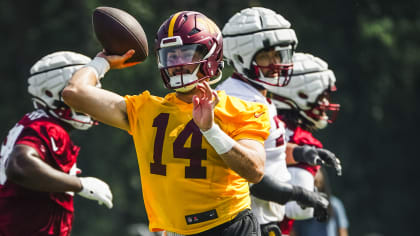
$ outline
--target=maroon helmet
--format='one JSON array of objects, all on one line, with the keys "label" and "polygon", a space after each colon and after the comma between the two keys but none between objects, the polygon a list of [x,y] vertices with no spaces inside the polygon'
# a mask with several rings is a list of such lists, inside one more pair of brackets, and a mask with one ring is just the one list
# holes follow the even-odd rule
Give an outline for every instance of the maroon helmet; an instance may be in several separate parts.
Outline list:
[{"label": "maroon helmet", "polygon": [[183,11],[174,14],[161,25],[157,33],[155,40],[155,50],[158,60],[158,64],[162,78],[166,87],[181,92],[187,92],[193,89],[197,83],[208,78],[214,78],[209,84],[217,82],[221,77],[221,70],[223,67],[222,43],[223,41],[221,31],[214,22],[201,13],[192,11]]}]

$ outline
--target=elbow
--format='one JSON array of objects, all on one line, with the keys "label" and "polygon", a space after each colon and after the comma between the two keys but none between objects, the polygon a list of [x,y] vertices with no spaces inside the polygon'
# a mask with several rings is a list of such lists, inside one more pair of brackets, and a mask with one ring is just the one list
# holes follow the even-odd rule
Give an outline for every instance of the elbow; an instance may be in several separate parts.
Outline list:
[{"label": "elbow", "polygon": [[263,152],[259,152],[264,154],[262,155],[258,155],[258,158],[256,158],[254,164],[253,163],[252,174],[251,178],[248,178],[248,181],[255,184],[260,182],[263,178],[264,176],[265,158],[265,151]]},{"label": "elbow", "polygon": [[8,164],[6,165],[5,172],[8,180],[15,183],[19,183],[24,181],[26,177],[26,176],[23,169],[19,167],[18,163],[17,163],[12,159],[13,160],[9,160]]},{"label": "elbow", "polygon": [[263,168],[257,168],[254,170],[254,174],[249,178],[248,177],[248,181],[254,184],[258,183],[263,179],[264,175],[264,173]]},{"label": "elbow", "polygon": [[264,175],[262,174],[260,175],[256,175],[251,177],[247,179],[248,181],[249,182],[253,184],[257,184],[258,183],[262,180]]},{"label": "elbow", "polygon": [[256,176],[253,183],[258,183],[263,179],[264,175],[265,165],[266,155],[265,150],[264,150],[257,160],[256,164],[255,173],[256,171]]},{"label": "elbow", "polygon": [[74,109],[77,111],[83,112],[88,113],[84,111],[84,108],[86,108],[86,101],[89,97],[89,96],[92,92],[90,86],[91,85],[74,83],[73,84],[71,80],[68,85],[62,90],[61,95],[63,100],[65,104]]},{"label": "elbow", "polygon": [[75,108],[76,102],[75,102],[77,98],[78,94],[79,93],[77,88],[74,86],[70,84],[63,89],[62,93],[62,97],[65,103],[69,106]]}]

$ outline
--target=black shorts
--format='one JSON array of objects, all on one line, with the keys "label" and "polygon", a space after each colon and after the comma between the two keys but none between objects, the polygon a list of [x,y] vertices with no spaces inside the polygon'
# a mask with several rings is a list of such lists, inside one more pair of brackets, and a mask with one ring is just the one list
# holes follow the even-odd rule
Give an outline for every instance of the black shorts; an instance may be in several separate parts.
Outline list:
[{"label": "black shorts", "polygon": [[261,236],[260,231],[260,227],[256,219],[251,210],[247,209],[242,211],[232,220],[216,227],[198,234],[193,234],[196,236]]}]

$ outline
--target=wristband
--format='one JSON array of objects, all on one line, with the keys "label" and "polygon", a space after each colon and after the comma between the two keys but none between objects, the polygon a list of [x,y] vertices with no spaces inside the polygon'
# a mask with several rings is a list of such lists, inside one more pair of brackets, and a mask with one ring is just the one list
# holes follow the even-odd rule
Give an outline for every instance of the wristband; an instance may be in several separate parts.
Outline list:
[{"label": "wristband", "polygon": [[108,61],[105,58],[101,57],[95,57],[95,58],[85,65],[84,67],[90,67],[94,69],[94,73],[95,72],[99,83],[99,79],[104,77],[105,73],[110,69],[110,65]]},{"label": "wristband", "polygon": [[213,123],[212,128],[206,131],[201,131],[203,135],[207,140],[208,142],[215,150],[219,155],[226,153],[232,149],[236,142],[235,140],[234,140],[224,132],[223,132],[217,124]]}]

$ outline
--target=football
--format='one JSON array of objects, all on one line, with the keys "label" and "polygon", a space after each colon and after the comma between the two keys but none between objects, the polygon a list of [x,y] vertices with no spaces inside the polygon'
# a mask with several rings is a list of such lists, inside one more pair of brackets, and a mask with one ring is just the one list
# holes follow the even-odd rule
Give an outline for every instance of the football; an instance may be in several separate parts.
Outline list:
[{"label": "football", "polygon": [[102,6],[96,8],[93,13],[92,20],[93,28],[97,39],[108,54],[122,55],[131,49],[135,49],[135,54],[126,62],[142,62],[148,57],[148,48],[147,37],[140,23],[130,14],[120,9]]}]

